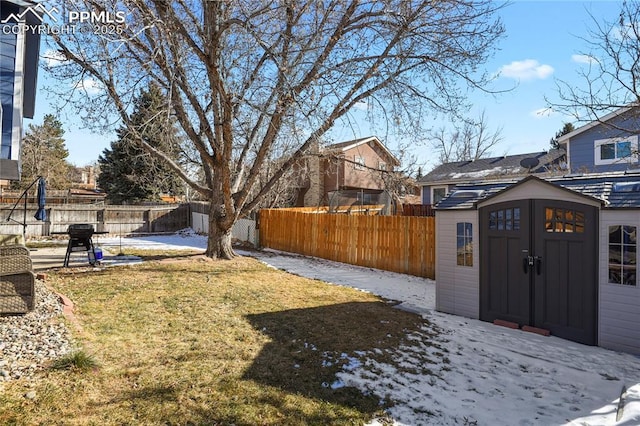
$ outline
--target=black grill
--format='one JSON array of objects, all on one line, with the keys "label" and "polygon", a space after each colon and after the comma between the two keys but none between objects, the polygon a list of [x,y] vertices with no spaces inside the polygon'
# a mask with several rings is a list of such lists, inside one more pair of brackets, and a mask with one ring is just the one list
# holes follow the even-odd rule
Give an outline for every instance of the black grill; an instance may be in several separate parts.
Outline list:
[{"label": "black grill", "polygon": [[93,236],[94,230],[93,225],[89,224],[72,224],[68,226],[67,232],[70,238],[75,239],[81,240],[85,240],[89,239]]},{"label": "black grill", "polygon": [[64,266],[68,267],[71,253],[73,252],[75,248],[81,248],[89,253],[89,263],[94,266],[95,262],[95,249],[92,241],[92,237],[94,233],[94,227],[90,224],[70,224],[67,229],[67,233],[69,236],[69,240],[65,257]]}]

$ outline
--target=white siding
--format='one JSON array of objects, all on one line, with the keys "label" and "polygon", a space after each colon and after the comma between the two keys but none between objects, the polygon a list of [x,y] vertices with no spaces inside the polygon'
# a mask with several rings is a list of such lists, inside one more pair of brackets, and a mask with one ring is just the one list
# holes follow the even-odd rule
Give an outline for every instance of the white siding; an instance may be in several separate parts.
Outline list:
[{"label": "white siding", "polygon": [[606,348],[640,354],[640,285],[637,281],[636,286],[631,286],[608,283],[608,227],[614,225],[630,225],[640,228],[640,210],[627,210],[621,211],[603,210],[600,214],[599,269],[599,308],[598,345]]},{"label": "white siding", "polygon": [[[444,312],[474,318],[479,318],[479,251],[478,214],[477,210],[465,211],[446,210],[436,212],[436,310]],[[456,252],[456,226],[458,222],[472,223],[473,255],[473,266],[458,266]]]}]

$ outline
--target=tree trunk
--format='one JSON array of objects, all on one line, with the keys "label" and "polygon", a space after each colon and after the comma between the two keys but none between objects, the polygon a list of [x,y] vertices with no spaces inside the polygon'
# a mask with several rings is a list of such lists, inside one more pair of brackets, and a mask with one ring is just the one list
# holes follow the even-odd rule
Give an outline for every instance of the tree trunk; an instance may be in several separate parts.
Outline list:
[{"label": "tree trunk", "polygon": [[227,225],[227,220],[224,216],[220,204],[212,201],[209,208],[209,229],[207,247],[205,255],[213,259],[233,259],[236,255],[232,247],[232,234],[231,236],[232,227]]}]

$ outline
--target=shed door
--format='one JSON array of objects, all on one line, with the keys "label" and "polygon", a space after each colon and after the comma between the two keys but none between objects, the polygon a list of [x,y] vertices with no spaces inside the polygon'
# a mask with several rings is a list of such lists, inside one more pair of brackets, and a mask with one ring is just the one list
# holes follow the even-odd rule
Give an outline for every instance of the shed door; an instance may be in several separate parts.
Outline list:
[{"label": "shed door", "polygon": [[486,321],[500,319],[522,324],[530,324],[531,293],[530,275],[523,270],[523,260],[529,255],[530,235],[529,200],[520,201],[497,204],[480,209],[480,319]]},{"label": "shed door", "polygon": [[556,336],[587,344],[596,344],[597,304],[597,235],[598,213],[596,207],[575,203],[552,200],[520,200],[487,206],[480,209],[481,226],[480,231],[481,248],[480,319],[488,321],[501,319],[550,330]]}]

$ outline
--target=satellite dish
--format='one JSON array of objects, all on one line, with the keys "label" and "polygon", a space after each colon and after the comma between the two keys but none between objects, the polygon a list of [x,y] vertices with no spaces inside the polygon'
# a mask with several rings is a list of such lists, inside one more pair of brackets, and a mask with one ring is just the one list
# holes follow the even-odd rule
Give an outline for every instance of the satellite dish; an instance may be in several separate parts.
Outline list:
[{"label": "satellite dish", "polygon": [[530,172],[532,168],[533,168],[539,165],[539,161],[538,158],[532,157],[528,157],[521,160],[520,163],[521,166],[528,169]]}]

